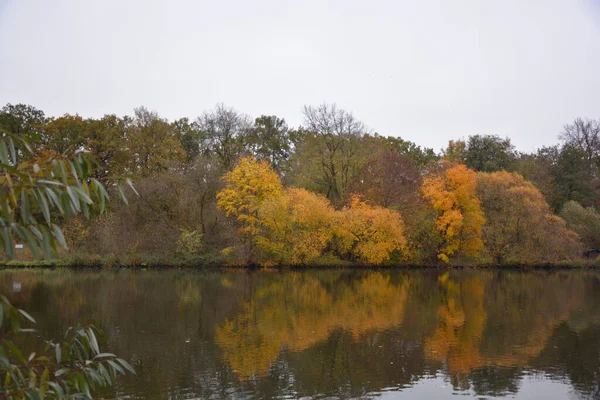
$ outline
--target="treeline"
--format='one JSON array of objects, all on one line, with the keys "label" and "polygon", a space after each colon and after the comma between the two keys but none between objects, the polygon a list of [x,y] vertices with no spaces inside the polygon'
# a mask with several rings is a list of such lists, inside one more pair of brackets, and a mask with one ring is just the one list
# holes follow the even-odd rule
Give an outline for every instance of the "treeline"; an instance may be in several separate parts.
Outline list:
[{"label": "treeline", "polygon": [[192,264],[221,262],[275,264],[390,263],[401,264],[468,263],[555,263],[583,258],[585,252],[600,246],[599,182],[600,158],[600,121],[577,119],[560,133],[561,144],[529,153],[518,152],[509,140],[493,135],[474,135],[465,140],[452,141],[439,153],[400,138],[373,133],[351,113],[334,105],[304,106],[302,127],[292,128],[281,117],[264,115],[253,119],[221,104],[193,120],[186,118],[169,121],[143,107],[136,109],[133,116],[106,115],[100,119],[69,115],[53,118],[32,106],[7,104],[0,111],[0,131],[25,138],[32,147],[37,160],[67,157],[79,152],[89,152],[97,162],[96,179],[109,185],[116,177],[133,176],[139,196],[129,195],[130,205],[110,204],[106,213],[61,221],[70,250],[60,255],[79,258],[82,262]]}]

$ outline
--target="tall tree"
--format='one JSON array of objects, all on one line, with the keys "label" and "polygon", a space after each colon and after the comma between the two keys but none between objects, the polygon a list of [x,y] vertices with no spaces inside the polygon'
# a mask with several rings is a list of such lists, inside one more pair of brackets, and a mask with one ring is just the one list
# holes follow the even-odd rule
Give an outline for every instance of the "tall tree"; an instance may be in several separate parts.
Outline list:
[{"label": "tall tree", "polygon": [[362,139],[366,131],[365,125],[359,121],[349,112],[339,108],[334,104],[324,104],[317,107],[305,106],[303,110],[305,127],[297,139],[295,157],[296,177],[295,182],[303,186],[310,187],[327,196],[334,205],[340,206],[344,200],[347,189],[356,171],[365,160],[368,152]]},{"label": "tall tree", "polygon": [[594,176],[598,176],[600,172],[600,120],[595,120],[578,118],[571,124],[565,125],[563,131],[559,136],[565,144],[580,149],[585,155],[585,159]]},{"label": "tall tree", "polygon": [[571,144],[565,144],[560,150],[555,163],[552,169],[557,200],[557,210],[566,202],[572,200],[576,201],[586,206],[596,205],[600,205],[598,201],[598,188],[600,184],[594,168],[590,168],[586,153],[582,148]]},{"label": "tall tree", "polygon": [[503,139],[496,135],[475,135],[469,137],[464,154],[464,161],[467,166],[476,171],[491,172],[510,169],[514,162],[516,157],[516,153],[514,147],[508,138]]},{"label": "tall tree", "polygon": [[37,142],[41,139],[41,129],[46,122],[46,118],[44,112],[32,106],[23,104],[14,104],[7,103],[0,111],[0,130],[4,130],[17,136],[28,140],[30,146],[35,147]]},{"label": "tall tree", "polygon": [[348,192],[361,194],[369,203],[387,208],[391,207],[403,211],[409,208],[417,199],[422,181],[421,175],[414,162],[406,156],[400,154],[397,150],[384,148],[374,154],[370,158],[359,170],[349,186]]},{"label": "tall tree", "polygon": [[486,215],[486,223],[483,229],[483,236],[486,250],[493,261],[499,264],[509,261],[516,262],[555,262],[559,260],[569,259],[580,255],[579,241],[575,233],[567,229],[564,221],[553,215],[541,192],[531,183],[518,174],[503,171],[491,173],[479,173],[477,177],[477,191],[481,199],[481,203]]},{"label": "tall tree", "polygon": [[258,161],[252,157],[244,157],[239,160],[234,169],[225,174],[223,178],[225,186],[217,195],[217,205],[229,216],[235,218],[239,227],[238,231],[240,239],[243,244],[247,261],[252,262],[255,256],[254,245],[255,238],[259,233],[259,211],[262,204],[268,198],[281,196],[283,192],[283,187],[277,174],[265,160]]},{"label": "tall tree", "polygon": [[451,255],[462,254],[470,256],[477,256],[483,248],[482,229],[485,220],[476,191],[477,184],[475,172],[462,165],[458,165],[447,169],[438,175],[427,177],[424,181],[422,189],[425,197],[429,200],[438,214],[436,225],[438,230],[444,241],[437,256],[443,261],[448,262]]},{"label": "tall tree", "polygon": [[466,144],[464,140],[450,140],[446,149],[442,149],[442,155],[444,159],[451,162],[460,163],[464,163],[465,161]]},{"label": "tall tree", "polygon": [[227,108],[222,104],[218,104],[214,111],[205,113],[196,120],[197,127],[202,131],[203,137],[201,143],[201,152],[206,155],[216,155],[222,166],[227,171],[233,169],[237,160],[243,153],[247,138],[252,126],[250,119],[246,116],[237,112],[231,108]]},{"label": "tall tree", "polygon": [[129,117],[121,118],[114,115],[106,115],[100,119],[88,119],[84,135],[83,146],[85,150],[90,152],[98,163],[98,167],[95,171],[95,176],[99,179],[104,179],[108,177],[120,175],[133,170],[131,163],[133,158],[129,149],[129,145],[127,139],[127,131],[131,121]]},{"label": "tall tree", "polygon": [[51,119],[43,128],[43,148],[47,151],[52,151],[58,154],[70,154],[81,149],[85,140],[85,132],[87,128],[87,123],[83,118],[78,115],[72,115],[66,114],[63,116],[55,119]]},{"label": "tall tree", "polygon": [[433,149],[419,146],[412,142],[398,137],[389,136],[382,139],[386,146],[395,151],[399,154],[408,158],[413,161],[418,168],[422,169],[432,162],[436,161],[439,158]]},{"label": "tall tree", "polygon": [[175,121],[171,124],[177,133],[181,144],[187,155],[187,161],[192,162],[200,155],[201,149],[201,145],[203,138],[203,133],[196,122],[190,122],[186,116],[185,118],[181,118]]},{"label": "tall tree", "polygon": [[135,163],[135,173],[139,173],[142,176],[146,176],[166,170],[171,166],[177,166],[184,161],[186,156],[176,133],[167,121],[159,117],[157,113],[149,111],[145,107],[135,108],[135,117],[128,131],[129,147],[133,154]]},{"label": "tall tree", "polygon": [[252,153],[259,159],[264,159],[270,162],[272,167],[280,174],[286,169],[286,164],[291,154],[292,144],[289,133],[289,129],[284,119],[273,116],[264,116],[256,118],[254,125],[248,136],[247,143],[247,147],[252,148]]}]

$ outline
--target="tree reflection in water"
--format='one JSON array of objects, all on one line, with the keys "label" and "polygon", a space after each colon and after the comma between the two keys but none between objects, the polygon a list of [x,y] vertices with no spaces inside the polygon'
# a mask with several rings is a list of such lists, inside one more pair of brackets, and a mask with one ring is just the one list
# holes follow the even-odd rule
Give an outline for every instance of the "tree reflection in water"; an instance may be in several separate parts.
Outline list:
[{"label": "tree reflection in water", "polygon": [[[500,270],[463,271],[315,270],[302,272],[188,271],[124,271],[118,272],[28,271],[0,271],[0,291],[18,306],[32,312],[40,330],[52,337],[77,322],[99,324],[108,334],[109,348],[133,363],[139,374],[121,380],[119,394],[143,397],[218,397],[254,395],[258,397],[333,395],[341,397],[355,397],[384,390],[402,390],[435,375],[444,377],[456,391],[491,396],[519,392],[524,376],[535,374],[537,380],[554,379],[568,382],[582,399],[596,393],[600,379],[600,273],[582,271],[524,272]],[[21,283],[20,291],[12,292],[15,281]]]}]

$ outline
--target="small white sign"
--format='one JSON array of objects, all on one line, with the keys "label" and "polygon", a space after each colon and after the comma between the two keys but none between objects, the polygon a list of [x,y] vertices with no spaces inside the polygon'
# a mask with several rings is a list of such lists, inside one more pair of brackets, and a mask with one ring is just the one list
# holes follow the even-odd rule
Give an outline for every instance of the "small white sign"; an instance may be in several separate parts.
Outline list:
[{"label": "small white sign", "polygon": [[13,292],[17,293],[21,292],[22,288],[22,283],[20,282],[13,282]]},{"label": "small white sign", "polygon": [[24,245],[22,244],[15,244],[15,248],[18,249],[23,249],[24,247]]}]

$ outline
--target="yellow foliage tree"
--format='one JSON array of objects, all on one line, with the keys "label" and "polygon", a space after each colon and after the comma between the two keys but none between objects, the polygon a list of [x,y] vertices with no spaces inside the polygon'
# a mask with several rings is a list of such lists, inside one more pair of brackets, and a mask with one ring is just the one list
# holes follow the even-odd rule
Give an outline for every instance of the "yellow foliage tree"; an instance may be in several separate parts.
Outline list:
[{"label": "yellow foliage tree", "polygon": [[477,256],[483,248],[484,244],[482,238],[482,227],[485,222],[484,214],[481,208],[479,199],[477,195],[477,174],[463,165],[458,165],[447,169],[440,174],[425,179],[422,188],[424,196],[429,200],[438,214],[436,226],[443,240],[443,244],[438,254],[439,259],[449,263],[449,257],[457,253],[473,256]]},{"label": "yellow foliage tree", "polygon": [[377,264],[390,259],[390,254],[394,251],[404,251],[406,246],[406,239],[404,235],[404,223],[399,212],[381,207],[373,207],[362,201],[359,196],[353,196],[351,205],[337,212],[338,224],[337,228],[338,244],[340,252],[348,252],[360,260],[369,264]]},{"label": "yellow foliage tree", "polygon": [[246,254],[249,261],[253,260],[253,243],[256,236],[259,232],[259,210],[263,202],[267,199],[283,195],[283,186],[277,174],[266,161],[258,161],[252,157],[244,157],[239,160],[235,168],[223,176],[225,186],[217,195],[217,206],[225,212],[227,216],[235,217],[239,225],[239,235],[246,248]]},{"label": "yellow foliage tree", "polygon": [[531,183],[518,174],[503,171],[491,173],[478,173],[477,179],[478,183],[477,189],[480,196],[487,221],[483,229],[486,250],[491,259],[498,264],[506,261],[521,262],[553,262],[578,257],[581,252],[577,235],[573,232],[567,229],[565,222],[560,218],[553,215],[541,192]]},{"label": "yellow foliage tree", "polygon": [[256,238],[256,243],[266,254],[277,262],[291,264],[305,264],[320,256],[323,250],[330,241],[333,235],[332,226],[334,211],[325,197],[299,188],[289,188],[284,195],[265,200],[259,211],[261,226],[261,235]]}]

